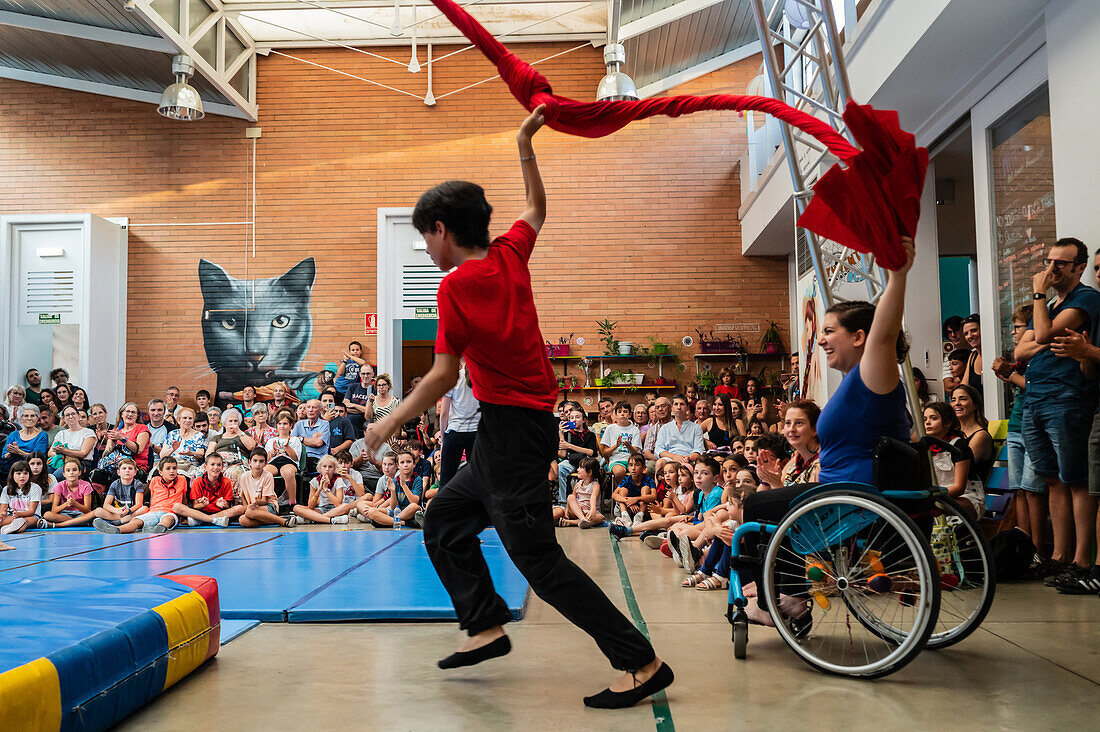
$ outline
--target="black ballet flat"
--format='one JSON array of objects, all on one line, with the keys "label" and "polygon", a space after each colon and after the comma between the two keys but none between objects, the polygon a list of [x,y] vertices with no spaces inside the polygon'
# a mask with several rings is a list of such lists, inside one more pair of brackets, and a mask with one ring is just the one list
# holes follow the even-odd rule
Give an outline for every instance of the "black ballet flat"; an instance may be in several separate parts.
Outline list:
[{"label": "black ballet flat", "polygon": [[608,688],[593,696],[583,698],[584,704],[590,708],[615,709],[631,707],[671,685],[674,680],[674,675],[672,670],[665,662],[650,679],[633,689],[622,692],[613,692]]},{"label": "black ballet flat", "polygon": [[511,651],[511,644],[508,636],[504,635],[483,646],[470,651],[454,653],[438,662],[439,669],[450,669],[474,665],[486,660],[506,655]]}]

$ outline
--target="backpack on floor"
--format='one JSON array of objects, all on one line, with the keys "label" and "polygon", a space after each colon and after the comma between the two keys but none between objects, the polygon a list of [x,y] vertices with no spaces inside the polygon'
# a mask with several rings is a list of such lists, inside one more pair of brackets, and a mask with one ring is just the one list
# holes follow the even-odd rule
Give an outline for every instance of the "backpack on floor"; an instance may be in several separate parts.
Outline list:
[{"label": "backpack on floor", "polygon": [[1032,562],[1036,552],[1036,548],[1026,534],[1018,528],[1014,528],[995,534],[990,542],[990,546],[997,580],[1015,580],[1024,578]]}]

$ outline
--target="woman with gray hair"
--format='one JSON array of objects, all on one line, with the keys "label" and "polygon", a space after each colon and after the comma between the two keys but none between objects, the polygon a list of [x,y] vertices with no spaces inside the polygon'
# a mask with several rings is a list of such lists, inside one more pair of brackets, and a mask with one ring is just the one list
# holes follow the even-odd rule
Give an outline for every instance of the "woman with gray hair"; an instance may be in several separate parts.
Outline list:
[{"label": "woman with gray hair", "polygon": [[135,402],[127,402],[119,409],[117,428],[107,430],[103,454],[91,476],[91,481],[101,495],[105,492],[107,487],[118,477],[117,470],[119,463],[125,459],[132,459],[136,464],[138,477],[144,481],[149,472],[151,456],[149,448],[151,434],[148,426],[138,422],[139,408]]},{"label": "woman with gray hair", "polygon": [[24,460],[32,453],[36,452],[45,453],[49,446],[47,433],[38,427],[39,409],[35,405],[23,405],[19,421],[20,429],[9,434],[4,444],[3,450],[0,454],[0,477],[5,480],[11,467],[16,461]]},{"label": "woman with gray hair", "polygon": [[238,479],[248,468],[247,461],[251,450],[255,448],[256,442],[250,435],[241,430],[243,415],[235,408],[228,408],[221,414],[222,424],[224,428],[223,433],[209,440],[206,454],[217,453],[222,457],[226,467],[223,474],[233,483],[235,492]]},{"label": "woman with gray hair", "polygon": [[19,424],[23,408],[29,405],[26,401],[26,392],[23,386],[16,384],[10,387],[6,392],[3,404],[7,410],[10,419]]}]

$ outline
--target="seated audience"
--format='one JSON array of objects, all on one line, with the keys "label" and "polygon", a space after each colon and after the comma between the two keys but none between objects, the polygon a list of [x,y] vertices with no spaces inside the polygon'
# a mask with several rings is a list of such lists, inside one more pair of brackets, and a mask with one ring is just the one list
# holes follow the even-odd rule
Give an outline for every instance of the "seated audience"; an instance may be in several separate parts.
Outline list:
[{"label": "seated audience", "polygon": [[632,422],[630,404],[625,401],[620,401],[614,405],[613,417],[615,421],[605,429],[600,439],[599,446],[600,455],[606,462],[607,469],[611,471],[613,484],[618,485],[627,473],[627,462],[631,455],[642,453],[642,438],[638,427]]},{"label": "seated audience", "polygon": [[742,436],[748,434],[747,416],[747,411],[743,402],[736,399],[730,399],[730,421],[731,433]]},{"label": "seated audience", "polygon": [[194,478],[202,472],[207,446],[207,439],[204,431],[196,428],[197,417],[194,411],[187,407],[181,407],[176,414],[180,426],[168,434],[158,456],[163,457],[173,456],[176,460],[177,472],[186,479]]},{"label": "seated audience", "polygon": [[[171,509],[177,516],[187,519],[188,525],[193,527],[203,523],[215,525],[222,528],[227,527],[232,519],[244,515],[245,506],[235,505],[234,492],[232,482],[223,474],[224,464],[221,454],[213,449],[209,449],[205,459],[205,472],[191,482],[189,491],[190,505],[182,501],[175,503]],[[240,415],[234,410],[228,410],[227,414],[231,412]]]},{"label": "seated audience", "polygon": [[367,361],[363,357],[363,348],[361,343],[357,341],[351,341],[347,349],[342,355],[342,359],[339,365],[334,382],[334,387],[342,396],[355,383],[359,381],[361,371],[364,367],[368,367]]},{"label": "seated audience", "polygon": [[256,448],[251,453],[249,459],[249,471],[242,474],[238,479],[238,491],[240,504],[244,509],[244,513],[238,519],[241,526],[247,528],[269,525],[276,525],[290,528],[297,524],[297,516],[293,514],[285,518],[279,516],[278,499],[275,492],[273,475],[267,471],[267,454],[263,448]]},{"label": "seated audience", "polygon": [[731,549],[734,533],[740,524],[744,498],[754,493],[757,487],[757,476],[751,469],[742,469],[737,472],[734,489],[728,496],[726,504],[726,519],[717,525],[714,531],[715,541],[711,541],[702,563],[696,573],[682,582],[682,587],[693,587],[701,591],[726,590],[729,585],[731,554]]},{"label": "seated audience", "polygon": [[769,433],[758,438],[755,443],[756,453],[756,471],[759,477],[761,488],[779,488],[784,486],[783,472],[789,458],[790,447],[786,439],[777,434]]},{"label": "seated audience", "polygon": [[57,420],[58,415],[48,410],[40,410],[38,426],[47,434],[47,440],[48,444],[52,444],[55,436],[62,429]]},{"label": "seated audience", "polygon": [[63,383],[56,386],[54,390],[57,399],[58,411],[71,404],[72,388],[68,383]]},{"label": "seated audience", "polygon": [[[178,417],[178,411],[181,407],[179,401],[181,392],[177,386],[169,386],[165,392],[165,397],[166,419],[178,425],[177,419]],[[74,403],[76,396],[74,390]]]},{"label": "seated audience", "polygon": [[671,401],[666,397],[658,397],[651,407],[654,413],[650,420],[650,427],[647,431],[643,440],[643,450],[647,458],[654,466],[658,458],[655,453],[657,440],[662,426],[671,422]]},{"label": "seated audience", "polygon": [[252,425],[252,410],[257,402],[257,395],[255,387],[250,385],[245,385],[241,391],[241,398],[240,402],[227,408],[235,408],[242,414],[242,423],[247,426]]},{"label": "seated audience", "polygon": [[40,405],[41,381],[41,376],[38,369],[32,368],[26,371],[24,378],[27,385],[25,388],[25,402],[33,404]]},{"label": "seated audience", "polygon": [[689,409],[687,396],[678,393],[672,400],[672,421],[662,426],[656,441],[654,452],[657,458],[656,471],[660,471],[665,462],[694,463],[704,451],[703,435],[699,425],[689,420]]},{"label": "seated audience", "polygon": [[735,427],[730,418],[733,407],[732,402],[728,393],[722,393],[715,396],[711,416],[700,424],[704,435],[704,445],[708,451],[724,450],[729,448]]},{"label": "seated audience", "polygon": [[174,430],[179,426],[167,420],[167,406],[163,400],[156,398],[148,402],[147,407],[149,438],[149,443],[155,454],[159,457],[160,449],[164,444],[170,431]]},{"label": "seated audience", "polygon": [[355,508],[355,502],[344,503],[345,489],[350,486],[350,480],[337,474],[337,461],[332,455],[323,455],[318,460],[318,475],[309,483],[309,494],[307,503],[294,505],[293,513],[306,522],[329,524],[347,524],[349,512]]},{"label": "seated audience", "polygon": [[42,516],[47,525],[51,525],[61,528],[89,523],[95,518],[92,505],[93,491],[91,484],[80,477],[83,467],[81,461],[74,458],[66,458],[63,470],[64,479],[54,485],[53,491],[54,495],[52,506]]},{"label": "seated audience", "polygon": [[799,483],[816,483],[819,468],[818,457],[820,446],[816,428],[821,409],[813,402],[808,400],[799,400],[789,404],[785,413],[783,435],[794,452],[782,470],[781,481],[784,486]]},{"label": "seated audience", "polygon": [[258,447],[264,447],[270,439],[277,435],[277,430],[272,420],[273,415],[265,402],[256,402],[252,408],[252,418],[253,424],[246,432],[255,442]]},{"label": "seated audience", "polygon": [[292,431],[292,435],[300,439],[306,452],[306,474],[311,475],[317,474],[317,466],[320,459],[329,454],[330,432],[329,423],[321,418],[322,403],[317,399],[310,399],[304,404],[305,417],[296,422]]},{"label": "seated audience", "polygon": [[387,374],[380,374],[375,378],[374,387],[376,393],[369,398],[365,415],[366,422],[374,423],[389,415],[401,400],[393,392],[392,378]]},{"label": "seated audience", "polygon": [[48,435],[38,426],[39,414],[39,408],[33,405],[22,405],[19,421],[21,428],[9,434],[5,442],[0,460],[0,477],[6,476],[14,463],[25,459],[33,452],[45,453],[49,448]]},{"label": "seated audience", "polygon": [[20,533],[28,529],[44,527],[41,515],[42,491],[40,485],[30,482],[30,467],[25,460],[17,460],[11,467],[6,479],[6,484],[0,496],[0,534]]},{"label": "seated audience", "polygon": [[42,490],[43,501],[42,505],[44,509],[52,504],[54,486],[58,481],[54,479],[48,468],[46,455],[40,452],[32,452],[24,458],[30,467],[31,477],[31,482],[39,485]]},{"label": "seated audience", "polygon": [[289,412],[283,411],[276,416],[277,434],[264,445],[269,461],[264,469],[273,476],[281,476],[284,482],[285,490],[289,505],[293,507],[298,502],[297,475],[303,454],[302,440],[292,434],[292,418]]},{"label": "seated audience", "polygon": [[367,406],[374,393],[374,370],[368,365],[363,365],[359,372],[359,379],[351,383],[344,392],[344,403],[357,434],[361,434],[367,422]]},{"label": "seated audience", "polygon": [[646,468],[644,456],[636,453],[630,455],[628,462],[629,474],[622,478],[613,492],[612,497],[615,504],[615,512],[621,521],[636,525],[649,518],[648,511],[650,504],[656,500],[656,485],[652,478],[645,473]]},{"label": "seated audience", "polygon": [[705,398],[700,398],[694,403],[693,414],[693,421],[701,425],[709,418],[711,414],[709,401]]},{"label": "seated audience", "polygon": [[951,355],[955,350],[968,351],[962,332],[963,318],[956,315],[948,318],[944,321],[942,328],[942,336],[944,344],[942,379],[945,394],[949,394],[961,381],[963,371],[956,373],[951,365]]},{"label": "seated audience", "polygon": [[147,512],[148,508],[144,505],[145,493],[145,486],[136,476],[136,466],[132,460],[123,460],[118,467],[118,477],[108,489],[103,506],[94,510],[94,517],[119,525],[127,523],[134,518]]},{"label": "seated audience", "polygon": [[206,412],[210,407],[212,398],[210,392],[207,390],[203,389],[196,392],[195,399],[198,412]]},{"label": "seated audience", "polygon": [[745,395],[743,400],[747,413],[747,420],[748,427],[757,422],[761,423],[762,432],[768,432],[773,420],[771,405],[769,399],[763,395],[759,380],[754,376],[749,376],[745,382]]},{"label": "seated audience", "polygon": [[119,525],[100,517],[93,519],[93,525],[99,532],[115,534],[129,534],[141,531],[152,533],[163,533],[178,526],[179,518],[174,511],[175,506],[180,505],[186,499],[188,487],[186,480],[177,474],[176,459],[170,456],[161,459],[158,464],[158,474],[149,483],[150,499],[149,511],[139,515],[135,515],[128,521]]},{"label": "seated audience", "polygon": [[599,510],[600,494],[599,476],[600,472],[599,462],[594,458],[586,458],[581,460],[577,468],[578,478],[568,499],[565,506],[554,506],[553,515],[559,526],[578,526],[583,529],[595,527],[603,523],[604,517]]},{"label": "seated audience", "polygon": [[614,422],[614,401],[608,397],[602,397],[597,401],[598,413],[598,418],[590,427],[598,443],[605,428]]},{"label": "seated audience", "polygon": [[69,374],[66,369],[59,367],[51,370],[50,375],[51,380],[55,388],[59,385],[68,383],[69,379]]},{"label": "seated audience", "polygon": [[50,467],[56,480],[62,480],[64,462],[69,458],[74,458],[80,461],[84,467],[82,472],[87,472],[92,464],[93,454],[96,441],[95,433],[89,428],[81,427],[79,423],[79,413],[76,407],[70,405],[63,410],[62,415],[65,422],[65,428],[57,432],[54,437],[48,453]]},{"label": "seated audience", "polygon": [[632,412],[632,422],[639,430],[639,435],[644,435],[649,426],[649,416],[650,406],[643,402],[634,405]]},{"label": "seated audience", "polygon": [[247,458],[256,446],[255,440],[249,435],[242,431],[242,416],[236,408],[228,408],[222,415],[224,429],[222,433],[208,441],[206,455],[219,454],[223,461],[222,473],[235,488],[238,477],[248,470]]},{"label": "seated audience", "polygon": [[221,434],[223,430],[222,419],[222,410],[216,406],[211,406],[206,411],[208,421],[207,438],[212,439]]},{"label": "seated audience", "polygon": [[575,408],[568,414],[570,420],[559,425],[558,466],[558,504],[563,505],[567,501],[569,476],[574,472],[582,459],[598,456],[597,435],[586,426],[586,415],[581,409]]},{"label": "seated audience", "polygon": [[959,421],[962,432],[975,460],[974,471],[980,480],[984,480],[988,475],[994,459],[992,438],[986,430],[988,422],[984,415],[981,396],[975,387],[963,384],[951,392],[951,404]]},{"label": "seated audience", "polygon": [[729,367],[723,367],[718,374],[718,383],[714,389],[714,396],[716,399],[721,395],[726,395],[731,399],[738,399],[740,395],[739,388],[736,383],[735,374],[733,370]]},{"label": "seated audience", "polygon": [[411,521],[416,525],[422,526],[422,515],[420,487],[422,483],[414,473],[415,461],[412,452],[406,449],[401,449],[396,452],[397,472],[389,486],[390,496],[368,513],[368,517],[375,526],[394,526],[396,517],[405,526]]},{"label": "seated audience", "polygon": [[923,420],[926,434],[949,444],[956,450],[941,449],[936,443],[931,446],[931,462],[938,485],[946,489],[948,493],[971,518],[978,519],[985,511],[985,497],[982,482],[976,478],[973,456],[954,409],[944,402],[932,402],[924,409]]},{"label": "seated audience", "polygon": [[694,468],[694,480],[696,495],[694,517],[691,523],[685,522],[674,524],[669,530],[668,543],[675,562],[691,573],[695,572],[703,555],[702,549],[693,542],[703,534],[706,527],[705,517],[708,512],[716,512],[721,506],[724,489],[718,482],[720,467],[713,457],[703,456],[696,461]]}]

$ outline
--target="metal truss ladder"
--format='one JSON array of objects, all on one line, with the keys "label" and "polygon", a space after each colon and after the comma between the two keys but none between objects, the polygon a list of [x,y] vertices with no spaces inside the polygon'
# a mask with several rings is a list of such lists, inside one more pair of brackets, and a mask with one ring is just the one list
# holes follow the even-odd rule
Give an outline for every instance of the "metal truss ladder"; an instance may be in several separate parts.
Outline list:
[{"label": "metal truss ladder", "polygon": [[[770,9],[765,9],[764,0],[751,0],[762,49],[764,70],[771,95],[800,110],[821,118],[854,143],[842,116],[851,92],[832,0],[770,0]],[[881,297],[888,275],[870,256],[822,238],[807,230],[802,230],[820,292],[826,308],[843,299],[839,285],[853,276],[861,279],[866,289],[866,299],[874,304]],[[800,130],[781,122],[781,133],[794,191],[795,216],[800,216],[813,196],[812,185],[836,160],[824,145]],[[910,361],[907,357],[901,369],[911,410],[919,433],[923,434],[921,412],[915,391]],[[782,58],[777,53],[777,47],[782,50]]]}]

